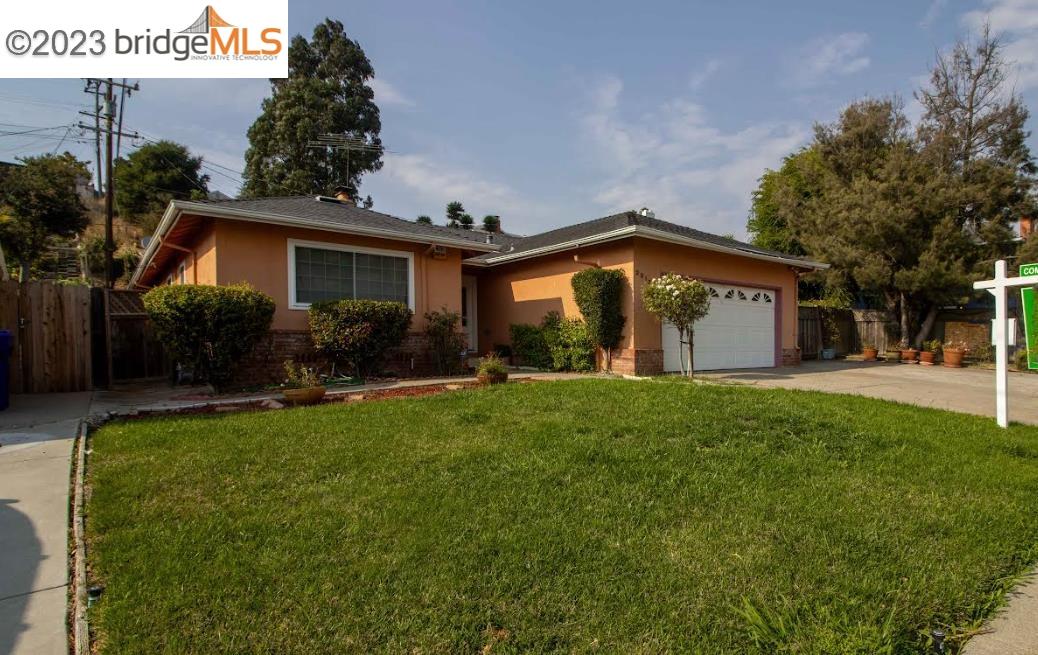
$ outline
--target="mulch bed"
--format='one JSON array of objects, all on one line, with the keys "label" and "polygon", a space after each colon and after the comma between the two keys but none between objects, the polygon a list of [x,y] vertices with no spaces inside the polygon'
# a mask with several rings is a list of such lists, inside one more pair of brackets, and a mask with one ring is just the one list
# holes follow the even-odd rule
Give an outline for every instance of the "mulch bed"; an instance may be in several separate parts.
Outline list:
[{"label": "mulch bed", "polygon": [[[482,387],[479,382],[472,381],[460,382],[423,386],[401,387],[352,392],[343,394],[327,395],[317,404],[336,404],[362,402],[400,398],[429,396],[458,390]],[[124,419],[132,419],[166,415],[180,415],[211,414],[246,411],[267,411],[292,407],[293,405],[281,399],[264,399],[220,404],[207,404],[188,407],[140,411],[118,417]],[[511,382],[520,384],[538,381],[530,379],[520,379]],[[200,400],[208,400],[212,397],[204,397]]]}]

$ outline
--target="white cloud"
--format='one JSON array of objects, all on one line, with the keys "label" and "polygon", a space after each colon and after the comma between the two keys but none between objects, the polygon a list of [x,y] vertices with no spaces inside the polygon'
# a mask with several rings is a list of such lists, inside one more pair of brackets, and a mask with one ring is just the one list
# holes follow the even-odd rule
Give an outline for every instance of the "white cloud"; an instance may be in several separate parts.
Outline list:
[{"label": "white cloud", "polygon": [[856,73],[868,67],[872,61],[863,53],[869,41],[869,37],[866,33],[850,32],[831,36],[821,37],[813,40],[802,49],[798,58],[793,63],[793,79],[796,84],[807,87],[820,84],[834,77]]},{"label": "white cloud", "polygon": [[1004,57],[1016,67],[1016,92],[1038,87],[1038,0],[985,0],[983,9],[972,11],[963,15],[962,22],[964,26],[975,32],[981,30],[985,23],[989,23],[993,33],[1001,36],[1005,44]]},{"label": "white cloud", "polygon": [[936,20],[947,4],[947,0],[931,0],[926,12],[919,22],[919,26],[923,28],[929,28]]},{"label": "white cloud", "polygon": [[694,91],[700,90],[722,67],[722,62],[718,59],[711,59],[704,64],[700,69],[696,71],[690,76],[689,83],[690,88]]},{"label": "white cloud", "polygon": [[374,92],[376,104],[382,106],[415,107],[415,102],[396,87],[388,81],[374,77],[370,82],[370,86]]},{"label": "white cloud", "polygon": [[498,212],[504,212],[506,207],[514,207],[518,202],[519,195],[506,184],[487,180],[462,168],[451,168],[424,155],[416,154],[388,154],[384,155],[384,165],[381,174],[404,186],[421,200],[438,207],[454,200],[459,200],[477,203],[481,206],[496,207]]},{"label": "white cloud", "polygon": [[716,232],[742,234],[752,191],[764,169],[777,167],[785,156],[807,141],[810,132],[805,125],[769,121],[728,132],[713,124],[703,105],[684,98],[671,99],[649,114],[633,120],[623,117],[621,111],[622,82],[615,78],[607,78],[599,82],[588,112],[580,118],[586,137],[602,163],[603,180],[594,190],[593,199],[605,212],[648,206],[662,218]]}]

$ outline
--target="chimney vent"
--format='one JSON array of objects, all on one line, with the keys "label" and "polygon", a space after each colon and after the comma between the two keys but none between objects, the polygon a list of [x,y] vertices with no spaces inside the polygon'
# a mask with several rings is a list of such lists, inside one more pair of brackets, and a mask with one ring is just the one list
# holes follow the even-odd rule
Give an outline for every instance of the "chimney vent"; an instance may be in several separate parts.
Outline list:
[{"label": "chimney vent", "polygon": [[651,218],[655,218],[655,215],[653,211],[646,207],[642,207],[639,212],[640,215],[646,217]]},{"label": "chimney vent", "polygon": [[335,198],[342,202],[353,205],[356,205],[356,201],[352,194],[351,190],[345,186],[337,186],[334,190],[334,194]]},{"label": "chimney vent", "polygon": [[488,244],[492,244],[494,241],[493,237],[493,233],[489,232],[487,232],[485,238],[485,243]]}]

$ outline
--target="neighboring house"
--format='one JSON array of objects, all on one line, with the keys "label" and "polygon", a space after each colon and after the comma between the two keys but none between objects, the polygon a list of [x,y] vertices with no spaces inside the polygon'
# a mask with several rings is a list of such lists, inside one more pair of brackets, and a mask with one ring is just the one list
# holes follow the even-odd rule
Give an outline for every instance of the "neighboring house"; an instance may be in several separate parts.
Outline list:
[{"label": "neighboring house", "polygon": [[771,251],[657,219],[648,210],[626,212],[527,237],[419,224],[355,206],[347,200],[327,197],[284,197],[225,201],[172,201],[130,282],[140,288],[181,283],[221,285],[246,282],[274,297],[277,306],[264,361],[271,366],[308,348],[307,306],[313,301],[349,297],[401,301],[415,311],[413,333],[395,361],[397,368],[419,368],[424,360],[422,335],[425,313],[443,308],[460,313],[471,350],[485,352],[509,341],[510,323],[539,323],[548,311],[579,317],[570,282],[572,274],[588,266],[624,269],[629,282],[622,305],[627,320],[622,344],[613,354],[613,371],[647,374],[678,370],[681,355],[675,330],[661,324],[641,306],[643,284],[666,271],[696,277],[709,285],[713,301],[710,315],[696,327],[696,368],[766,367],[797,363],[797,276],[826,265]]}]

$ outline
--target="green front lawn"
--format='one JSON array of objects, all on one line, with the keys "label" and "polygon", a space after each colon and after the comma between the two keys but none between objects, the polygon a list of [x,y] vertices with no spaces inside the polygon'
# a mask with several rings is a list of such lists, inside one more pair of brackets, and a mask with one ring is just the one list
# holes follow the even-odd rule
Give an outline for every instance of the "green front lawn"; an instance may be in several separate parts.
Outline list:
[{"label": "green front lawn", "polygon": [[923,652],[920,635],[939,625],[968,630],[998,602],[1006,585],[1038,557],[1038,429],[1018,426],[1001,432],[992,420],[848,396],[659,381],[597,380],[504,385],[431,397],[243,414],[143,420],[107,425],[92,438],[88,526],[92,572],[107,588],[90,616],[105,653],[391,653],[560,652],[845,653]]}]

